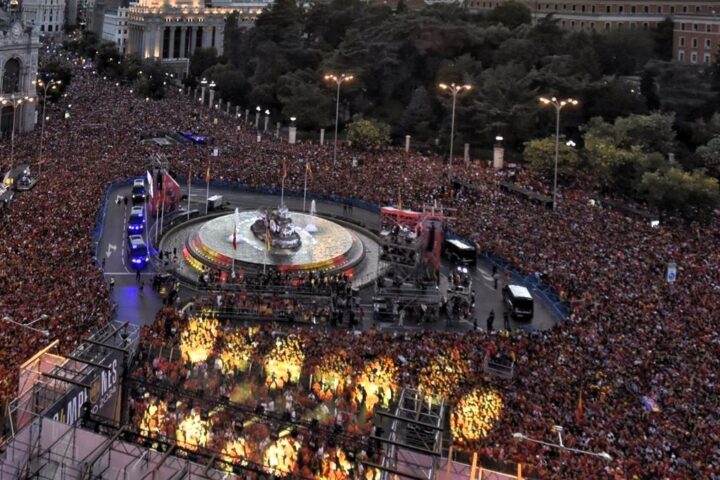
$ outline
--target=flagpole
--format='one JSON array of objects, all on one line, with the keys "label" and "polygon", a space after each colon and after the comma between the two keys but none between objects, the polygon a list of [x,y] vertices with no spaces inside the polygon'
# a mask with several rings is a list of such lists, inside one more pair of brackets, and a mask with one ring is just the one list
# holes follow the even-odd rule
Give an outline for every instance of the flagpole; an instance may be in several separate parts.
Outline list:
[{"label": "flagpole", "polygon": [[304,187],[303,206],[303,213],[307,212],[306,211],[306,205],[307,185],[307,176],[308,172],[307,163],[306,164],[304,182]]},{"label": "flagpole", "polygon": [[165,191],[163,188],[162,195],[161,214],[160,226],[161,228],[161,235],[163,231],[164,217],[164,209]]},{"label": "flagpole", "polygon": [[192,169],[190,166],[190,170],[188,176],[188,180],[187,201],[187,220],[191,219],[190,218],[190,212],[191,192],[191,183],[192,173]]},{"label": "flagpole", "polygon": [[209,176],[210,168],[210,160],[209,162],[208,169],[208,173],[206,176],[206,204],[205,215],[209,214],[208,213],[209,203],[209,188],[210,174]]}]

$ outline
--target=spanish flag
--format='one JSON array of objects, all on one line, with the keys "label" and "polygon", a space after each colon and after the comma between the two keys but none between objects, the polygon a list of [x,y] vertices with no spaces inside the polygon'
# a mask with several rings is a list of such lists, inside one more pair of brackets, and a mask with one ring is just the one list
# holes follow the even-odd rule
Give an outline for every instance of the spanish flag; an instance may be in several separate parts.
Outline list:
[{"label": "spanish flag", "polygon": [[209,183],[211,176],[210,162],[209,164],[208,162],[208,166],[206,174],[206,182],[208,182]]},{"label": "spanish flag", "polygon": [[313,179],[313,174],[311,166],[308,160],[306,163],[306,172],[307,176],[311,179]]},{"label": "spanish flag", "polygon": [[583,419],[583,394],[582,390],[580,390],[578,395],[578,399],[576,411],[576,424],[581,424]]},{"label": "spanish flag", "polygon": [[270,252],[272,245],[272,240],[271,233],[269,225],[269,222],[266,221],[265,230],[265,246],[266,252]]}]

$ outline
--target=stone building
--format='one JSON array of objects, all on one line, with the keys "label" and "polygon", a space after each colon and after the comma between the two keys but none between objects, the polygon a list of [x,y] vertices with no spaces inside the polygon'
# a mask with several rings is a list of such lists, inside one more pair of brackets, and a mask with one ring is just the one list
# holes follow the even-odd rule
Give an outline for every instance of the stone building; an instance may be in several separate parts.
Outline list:
[{"label": "stone building", "polygon": [[[23,22],[20,16],[0,10],[0,132],[4,135],[11,133],[14,120],[16,124],[15,133],[33,130],[35,123],[36,102],[17,102],[25,97],[36,99],[36,94],[34,82],[37,76],[38,56],[40,45],[38,30]],[[16,114],[13,105],[18,105]]]}]

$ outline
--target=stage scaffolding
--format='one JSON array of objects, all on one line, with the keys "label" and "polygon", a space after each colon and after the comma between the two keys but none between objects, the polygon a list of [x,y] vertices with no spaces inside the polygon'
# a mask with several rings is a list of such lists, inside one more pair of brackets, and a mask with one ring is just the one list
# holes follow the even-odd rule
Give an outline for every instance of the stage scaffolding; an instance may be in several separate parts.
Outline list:
[{"label": "stage scaffolding", "polygon": [[139,327],[123,322],[111,322],[83,341],[80,346],[70,354],[57,353],[58,344],[54,342],[21,365],[18,396],[8,404],[7,416],[11,433],[14,437],[25,427],[32,423],[36,417],[55,414],[54,410],[60,403],[70,401],[74,411],[68,412],[61,409],[70,424],[79,417],[79,410],[74,408],[80,406],[72,402],[72,395],[78,392],[78,398],[92,401],[107,389],[110,379],[119,389],[120,381],[124,369],[129,363],[138,339]]},{"label": "stage scaffolding", "polygon": [[377,415],[384,420],[371,437],[383,450],[383,458],[380,465],[369,465],[381,470],[383,480],[390,480],[398,477],[419,480],[431,480],[435,478],[443,451],[445,428],[448,407],[444,399],[437,401],[423,395],[417,389],[405,387],[400,393],[397,404],[392,411],[378,411]]}]

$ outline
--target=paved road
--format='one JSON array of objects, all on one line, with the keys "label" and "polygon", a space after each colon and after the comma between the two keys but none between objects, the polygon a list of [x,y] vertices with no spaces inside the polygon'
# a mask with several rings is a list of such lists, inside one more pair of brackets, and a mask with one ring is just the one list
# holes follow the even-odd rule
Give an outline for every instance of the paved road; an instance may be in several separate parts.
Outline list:
[{"label": "paved road", "polygon": [[[140,325],[151,323],[162,302],[150,286],[155,270],[150,264],[140,273],[145,285],[142,297],[139,292],[135,271],[129,263],[125,252],[127,221],[131,205],[115,205],[117,195],[130,195],[131,187],[120,187],[110,194],[103,234],[99,243],[98,258],[106,258],[105,272],[106,279],[115,278],[113,298],[118,305],[118,319]],[[501,287],[502,279],[495,290],[490,267],[479,263],[473,274],[473,286],[476,291],[476,310],[477,328],[485,329],[487,318],[491,310],[495,311],[494,329],[503,328]],[[316,201],[316,209],[319,214],[338,217],[361,224],[371,229],[379,229],[379,216],[372,212],[356,208],[351,211],[338,204]],[[212,189],[210,195],[221,194],[225,202],[229,202],[232,208],[238,207],[244,209],[279,204],[279,196],[248,193],[227,189]],[[546,330],[554,324],[555,320],[540,301],[536,301],[535,314],[531,323],[511,321],[511,329],[526,328]],[[430,325],[406,324],[403,329],[469,330],[475,328],[472,320],[449,325],[443,320]],[[366,328],[371,322],[373,288],[369,287],[361,291],[361,302],[366,313]],[[205,212],[205,190],[193,189],[190,196],[191,208]],[[302,210],[303,198],[285,196],[285,202],[291,210]],[[450,266],[444,263],[441,270],[443,277],[441,288],[446,284],[446,276]],[[154,236],[154,228],[146,228],[145,237]],[[190,296],[191,291],[183,290],[181,296]],[[308,200],[305,209],[311,208]]]}]

